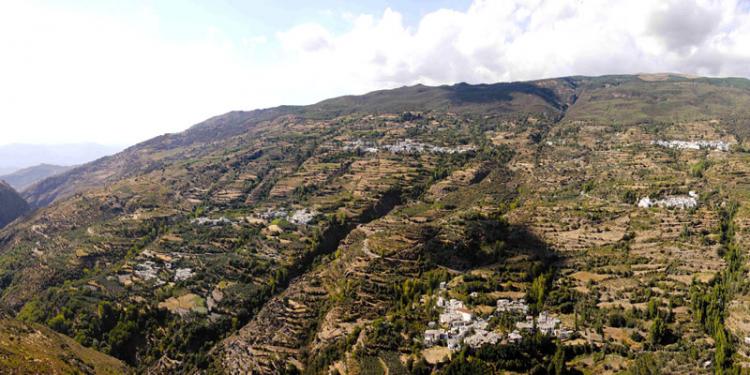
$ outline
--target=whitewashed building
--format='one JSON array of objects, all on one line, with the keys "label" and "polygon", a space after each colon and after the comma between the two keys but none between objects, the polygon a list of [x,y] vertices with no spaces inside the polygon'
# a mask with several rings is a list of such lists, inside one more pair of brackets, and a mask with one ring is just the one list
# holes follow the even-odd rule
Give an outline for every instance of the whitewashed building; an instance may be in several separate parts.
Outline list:
[{"label": "whitewashed building", "polygon": [[440,329],[427,329],[424,334],[424,346],[429,347],[434,346],[442,341],[447,339],[447,334],[444,330]]}]

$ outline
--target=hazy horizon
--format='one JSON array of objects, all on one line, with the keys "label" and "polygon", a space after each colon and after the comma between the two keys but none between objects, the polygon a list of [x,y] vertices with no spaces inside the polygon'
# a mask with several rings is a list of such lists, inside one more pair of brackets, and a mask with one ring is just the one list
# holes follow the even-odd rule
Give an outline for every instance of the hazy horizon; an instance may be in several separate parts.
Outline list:
[{"label": "hazy horizon", "polygon": [[16,143],[0,145],[0,175],[11,173],[26,168],[43,164],[49,164],[63,166],[73,166],[86,163],[97,159],[101,157],[114,154],[128,147],[130,145],[106,145],[87,142],[85,143],[41,144],[32,144]]}]

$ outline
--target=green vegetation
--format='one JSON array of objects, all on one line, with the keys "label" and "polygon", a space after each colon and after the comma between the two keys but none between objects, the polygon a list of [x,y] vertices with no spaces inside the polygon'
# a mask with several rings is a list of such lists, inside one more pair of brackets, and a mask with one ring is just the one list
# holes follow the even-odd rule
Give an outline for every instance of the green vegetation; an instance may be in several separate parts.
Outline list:
[{"label": "green vegetation", "polygon": [[[746,81],[660,76],[609,76],[554,79],[535,82],[407,88],[328,100],[312,106],[229,113],[209,120],[183,133],[160,137],[35,186],[27,193],[37,212],[0,231],[0,305],[22,326],[44,325],[44,335],[70,341],[72,348],[86,347],[103,361],[124,360],[135,372],[192,373],[328,373],[345,372],[402,374],[525,373],[736,373],[748,365],[745,325],[750,289],[745,280],[750,160],[745,152],[750,89]],[[438,298],[459,300],[473,319],[481,319],[500,342],[449,351],[447,341],[425,342],[425,329],[441,326]],[[527,315],[559,318],[559,325],[542,335],[522,312],[497,312],[499,299],[528,303]],[[666,148],[652,142],[658,140],[720,140],[731,144],[730,150]],[[684,197],[691,191],[699,193],[696,207],[637,207],[642,196],[657,200]],[[516,329],[523,339],[508,340]],[[33,355],[49,356],[37,348]]]},{"label": "green vegetation", "polygon": [[3,354],[0,358],[0,369],[11,370],[15,373],[85,373],[100,374],[127,373],[128,369],[126,365],[115,359],[82,346],[73,340],[65,336],[54,332],[44,326],[23,323],[16,320],[2,318],[0,322],[0,350]]},{"label": "green vegetation", "polygon": [[715,352],[714,356],[716,373],[721,375],[727,371],[736,372],[740,369],[733,367],[732,356],[735,349],[725,325],[725,319],[727,312],[727,304],[732,298],[735,293],[747,287],[744,275],[745,269],[742,252],[735,241],[735,229],[734,218],[738,209],[737,204],[733,202],[722,208],[719,214],[720,220],[718,229],[723,256],[727,264],[725,269],[713,279],[712,284],[704,287],[694,284],[691,290],[692,309],[696,322],[699,322],[705,331],[712,336],[715,342]]},{"label": "green vegetation", "polygon": [[701,160],[690,166],[690,175],[697,178],[702,178],[704,175],[704,173],[708,168],[710,164],[708,160],[704,159],[701,159]]}]

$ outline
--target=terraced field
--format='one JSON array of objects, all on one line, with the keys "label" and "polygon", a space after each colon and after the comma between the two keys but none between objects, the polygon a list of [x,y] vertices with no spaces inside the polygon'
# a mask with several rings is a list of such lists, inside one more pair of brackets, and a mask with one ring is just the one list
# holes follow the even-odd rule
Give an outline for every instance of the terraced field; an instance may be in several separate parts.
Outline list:
[{"label": "terraced field", "polygon": [[344,373],[359,374],[382,373],[642,373],[724,373],[750,366],[750,289],[746,281],[749,210],[748,169],[749,85],[744,81],[669,76],[658,80],[627,76],[565,78],[524,83],[406,88],[326,101],[316,105],[231,113],[208,120],[183,133],[163,136],[36,184],[23,193],[37,210],[0,232],[0,300],[19,324],[43,324],[87,347],[115,356],[137,373]]}]

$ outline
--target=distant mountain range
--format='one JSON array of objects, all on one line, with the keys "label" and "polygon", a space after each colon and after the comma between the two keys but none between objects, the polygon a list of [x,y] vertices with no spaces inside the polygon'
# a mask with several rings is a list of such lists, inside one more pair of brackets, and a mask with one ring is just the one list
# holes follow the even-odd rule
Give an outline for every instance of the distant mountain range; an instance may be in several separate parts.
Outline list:
[{"label": "distant mountain range", "polygon": [[74,167],[45,164],[40,164],[38,165],[22,169],[9,174],[0,176],[0,179],[6,182],[18,191],[22,191],[33,184],[46,178],[52,176],[59,174]]},{"label": "distant mountain range", "polygon": [[107,155],[111,155],[125,148],[121,146],[104,145],[92,143],[81,143],[79,144],[64,144],[50,145],[28,144],[14,144],[0,145],[0,174],[4,175],[21,169],[43,164],[67,166],[77,165],[92,161]]}]

